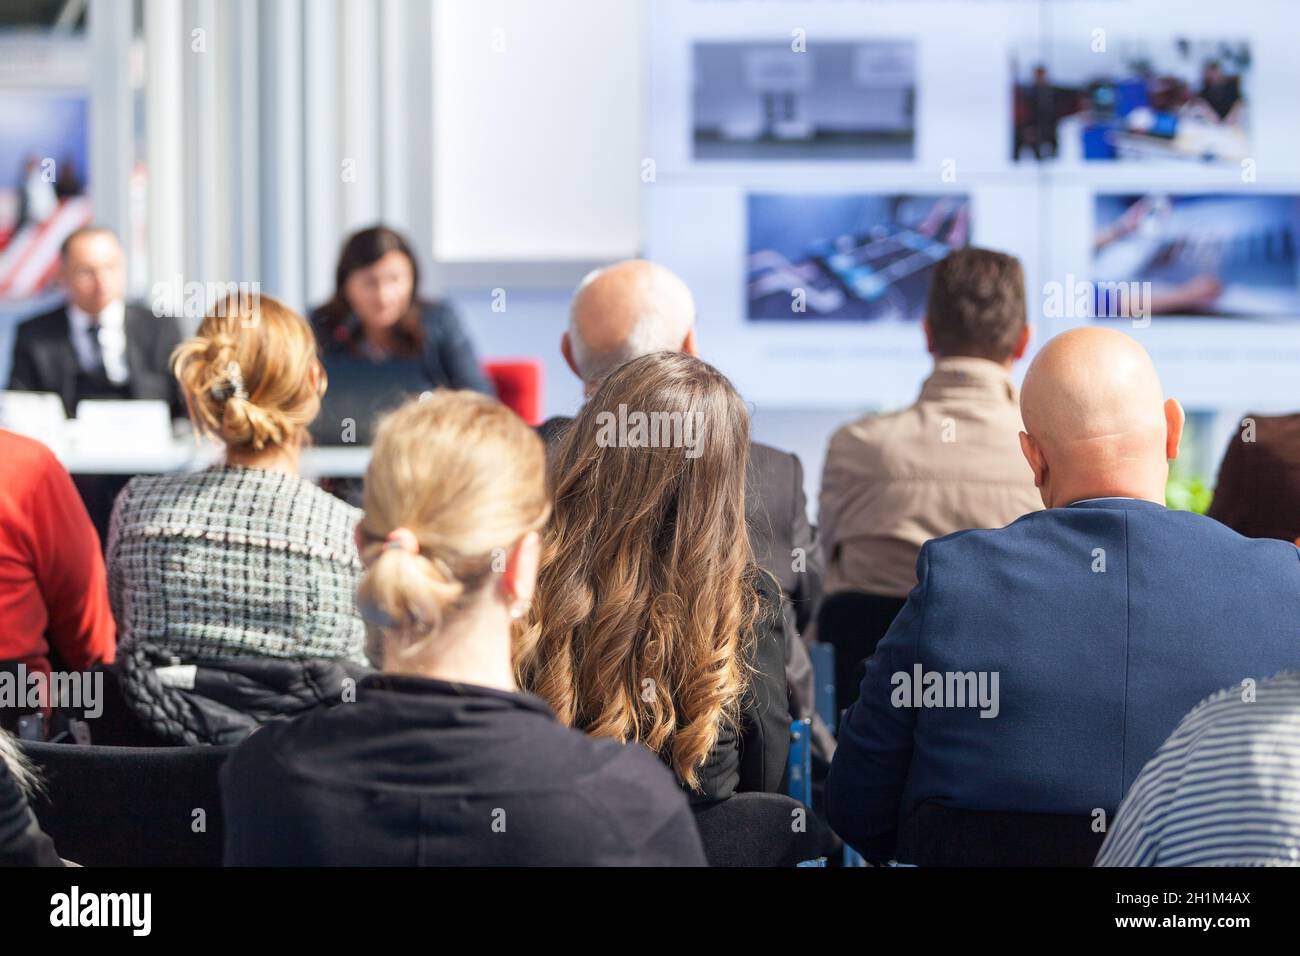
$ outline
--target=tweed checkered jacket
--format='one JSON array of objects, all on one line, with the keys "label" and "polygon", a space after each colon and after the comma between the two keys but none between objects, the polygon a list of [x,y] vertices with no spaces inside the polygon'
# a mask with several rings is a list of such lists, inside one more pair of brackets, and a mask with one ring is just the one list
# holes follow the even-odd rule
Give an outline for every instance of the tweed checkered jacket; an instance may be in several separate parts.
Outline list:
[{"label": "tweed checkered jacket", "polygon": [[362,569],[352,534],[361,513],[299,476],[259,469],[221,466],[194,473],[133,478],[116,500],[110,525],[107,554],[110,597],[121,645],[139,642],[170,653],[182,661],[237,657],[269,657],[285,659],[347,659],[364,663],[364,625],[356,610],[355,592]]}]

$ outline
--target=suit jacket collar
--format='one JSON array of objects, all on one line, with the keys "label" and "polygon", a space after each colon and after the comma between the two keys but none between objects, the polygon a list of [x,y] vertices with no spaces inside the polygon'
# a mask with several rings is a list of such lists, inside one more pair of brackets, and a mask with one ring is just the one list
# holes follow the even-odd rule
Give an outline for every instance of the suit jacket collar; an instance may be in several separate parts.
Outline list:
[{"label": "suit jacket collar", "polygon": [[1139,499],[1128,497],[1098,497],[1085,499],[1070,503],[1063,507],[1072,508],[1135,510],[1151,511],[1156,510],[1162,511],[1168,510],[1165,505],[1143,499]]}]

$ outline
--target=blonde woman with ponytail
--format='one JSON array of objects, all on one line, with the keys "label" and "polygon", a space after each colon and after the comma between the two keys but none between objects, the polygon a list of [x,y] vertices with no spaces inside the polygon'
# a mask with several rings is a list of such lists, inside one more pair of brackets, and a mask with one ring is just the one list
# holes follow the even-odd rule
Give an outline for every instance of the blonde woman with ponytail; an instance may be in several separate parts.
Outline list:
[{"label": "blonde woman with ponytail", "polygon": [[357,593],[383,672],[361,680],[352,702],[267,726],[238,747],[222,771],[227,865],[700,865],[703,857],[689,806],[665,769],[644,749],[589,737],[561,725],[542,700],[519,691],[514,680],[511,636],[533,602],[540,547],[538,533],[549,513],[542,442],[522,420],[494,399],[473,392],[440,390],[404,405],[380,422],[365,485],[364,512],[356,537],[367,570]]},{"label": "blonde woman with ponytail", "polygon": [[107,544],[109,593],[119,630],[118,658],[124,696],[149,731],[164,741],[190,743],[236,743],[265,720],[338,700],[349,681],[365,672],[364,625],[355,609],[354,592],[362,570],[353,535],[361,513],[298,475],[298,460],[326,385],[310,327],[303,318],[271,296],[232,296],[211,311],[193,337],[176,348],[171,361],[197,432],[224,447],[223,463],[196,473],[133,478],[115,502]]}]

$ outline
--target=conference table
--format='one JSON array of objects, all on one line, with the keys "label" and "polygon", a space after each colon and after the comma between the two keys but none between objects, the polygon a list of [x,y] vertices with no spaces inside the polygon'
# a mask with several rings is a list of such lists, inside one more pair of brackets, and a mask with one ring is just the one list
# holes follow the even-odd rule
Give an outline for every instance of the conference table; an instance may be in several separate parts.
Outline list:
[{"label": "conference table", "polygon": [[[72,475],[124,478],[136,475],[155,475],[195,471],[221,462],[224,449],[220,443],[197,435],[188,420],[172,420],[167,405],[159,401],[81,401],[76,418],[65,418],[62,400],[54,394],[0,391],[0,427],[37,440],[46,445]],[[363,477],[371,455],[369,446],[343,444],[305,448],[300,458],[300,473],[307,479]]]},{"label": "conference table", "polygon": [[[218,463],[222,457],[222,449],[211,442],[197,442],[192,437],[149,449],[131,448],[112,449],[103,447],[81,448],[76,446],[54,447],[55,454],[67,470],[74,475],[122,475],[163,474],[198,470]],[[300,462],[300,471],[304,478],[358,478],[364,475],[371,453],[370,447],[346,446],[310,447],[303,450]]]}]

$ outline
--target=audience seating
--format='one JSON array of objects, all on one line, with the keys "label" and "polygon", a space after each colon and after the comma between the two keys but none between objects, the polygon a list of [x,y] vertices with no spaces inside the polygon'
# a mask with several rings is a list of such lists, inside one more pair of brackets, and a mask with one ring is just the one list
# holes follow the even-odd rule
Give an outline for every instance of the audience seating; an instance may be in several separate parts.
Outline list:
[{"label": "audience seating", "polygon": [[923,866],[1092,866],[1106,833],[1094,832],[1092,817],[1084,815],[1033,814],[957,809],[928,800],[901,826],[898,856],[900,861]]},{"label": "audience seating", "polygon": [[541,423],[541,363],[535,360],[520,360],[483,362],[483,370],[492,382],[502,403],[513,410],[531,427]]},{"label": "audience seating", "polygon": [[781,794],[743,792],[719,802],[695,808],[695,819],[709,865],[717,867],[789,867],[820,860],[833,850],[833,838],[829,830],[809,809],[790,797]]},{"label": "audience seating", "polygon": [[[835,694],[840,708],[844,708],[856,701],[865,669],[864,662],[872,653],[905,603],[905,599],[875,595],[854,591],[843,591],[827,595],[822,602],[817,617],[817,635],[819,640],[834,647],[835,679]],[[837,727],[838,719],[827,724]]]},{"label": "audience seating", "polygon": [[30,801],[40,823],[63,858],[85,866],[219,866],[222,860],[223,830],[218,774],[230,747],[129,747],[91,746],[23,741],[23,750],[43,770],[44,792]]}]

